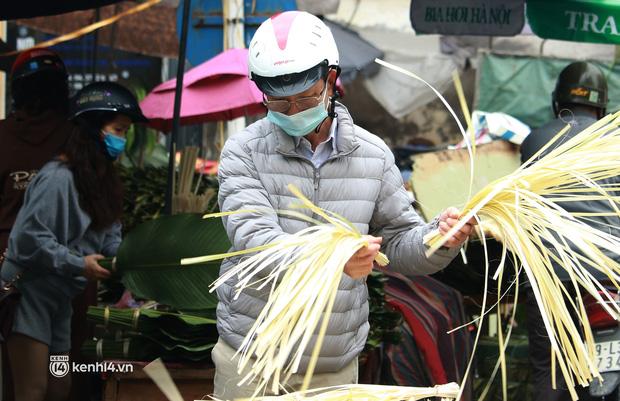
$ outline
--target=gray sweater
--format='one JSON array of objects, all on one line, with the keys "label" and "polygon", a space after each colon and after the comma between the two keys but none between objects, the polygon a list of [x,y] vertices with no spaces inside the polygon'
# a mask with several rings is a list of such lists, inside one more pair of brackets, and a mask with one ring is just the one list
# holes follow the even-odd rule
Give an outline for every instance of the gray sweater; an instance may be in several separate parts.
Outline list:
[{"label": "gray sweater", "polygon": [[95,231],[90,228],[91,218],[80,206],[78,193],[74,183],[72,172],[63,164],[57,161],[51,161],[43,167],[29,185],[26,191],[23,205],[18,214],[10,235],[6,260],[1,267],[2,280],[11,280],[18,272],[23,272],[20,284],[25,287],[29,280],[44,279],[48,281],[50,286],[58,287],[68,296],[72,297],[84,288],[87,279],[82,275],[84,268],[84,256],[97,253],[107,256],[115,255],[121,240],[120,222],[105,230]]}]

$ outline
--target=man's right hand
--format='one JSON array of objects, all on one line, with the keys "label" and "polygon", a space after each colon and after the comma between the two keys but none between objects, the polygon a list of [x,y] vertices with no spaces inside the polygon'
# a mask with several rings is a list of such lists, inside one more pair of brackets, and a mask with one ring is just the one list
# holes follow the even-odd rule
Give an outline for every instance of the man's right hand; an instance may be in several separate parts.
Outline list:
[{"label": "man's right hand", "polygon": [[358,250],[349,260],[345,265],[344,272],[353,279],[357,279],[365,277],[369,275],[373,268],[375,258],[379,252],[382,239],[381,237],[374,237],[369,235],[365,235],[364,238],[368,241],[369,245]]},{"label": "man's right hand", "polygon": [[92,254],[84,257],[85,262],[85,266],[83,274],[88,280],[93,281],[110,278],[111,272],[98,264],[98,260],[104,259],[104,256],[99,254]]}]

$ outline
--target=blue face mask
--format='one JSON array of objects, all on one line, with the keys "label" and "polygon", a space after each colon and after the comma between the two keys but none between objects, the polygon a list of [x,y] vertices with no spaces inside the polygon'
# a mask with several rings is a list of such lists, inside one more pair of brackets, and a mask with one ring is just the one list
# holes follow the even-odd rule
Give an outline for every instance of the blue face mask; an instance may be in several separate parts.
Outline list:
[{"label": "blue face mask", "polygon": [[267,119],[277,125],[289,135],[295,137],[305,136],[315,129],[328,115],[325,103],[325,97],[317,106],[311,108],[289,116],[283,113],[273,111],[269,110],[267,114]]},{"label": "blue face mask", "polygon": [[114,160],[116,160],[120,154],[124,151],[126,143],[126,139],[115,135],[110,133],[104,132],[104,142],[108,155]]}]

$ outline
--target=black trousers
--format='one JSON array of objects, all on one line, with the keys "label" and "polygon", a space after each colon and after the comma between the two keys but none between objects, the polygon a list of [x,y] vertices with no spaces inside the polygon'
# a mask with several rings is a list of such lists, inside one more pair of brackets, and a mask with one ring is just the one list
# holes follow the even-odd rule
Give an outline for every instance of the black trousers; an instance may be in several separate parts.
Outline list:
[{"label": "black trousers", "polygon": [[[529,356],[531,371],[531,379],[533,386],[533,401],[570,401],[571,399],[567,386],[559,367],[556,364],[556,390],[552,389],[551,358],[551,352],[550,343],[539,308],[530,286],[524,288],[525,296],[525,302],[527,317],[527,325],[529,341]],[[580,401],[593,400],[589,395],[589,390],[577,384],[576,389]],[[573,316],[573,321],[579,326],[577,316]]]}]

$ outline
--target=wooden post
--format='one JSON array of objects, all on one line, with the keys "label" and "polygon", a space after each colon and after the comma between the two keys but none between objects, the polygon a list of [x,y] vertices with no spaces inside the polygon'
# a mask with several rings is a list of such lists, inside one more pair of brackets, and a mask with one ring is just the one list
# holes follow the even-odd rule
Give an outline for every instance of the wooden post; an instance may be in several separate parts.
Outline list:
[{"label": "wooden post", "polygon": [[[225,50],[233,48],[245,48],[244,35],[244,21],[245,17],[244,12],[244,2],[240,2],[235,0],[225,0],[227,4],[223,8],[223,18],[227,20],[223,25],[224,30],[223,34],[225,39],[223,49]],[[242,116],[226,122],[226,128],[224,140],[228,138],[231,135],[242,131],[246,126],[246,120],[244,116]]]},{"label": "wooden post", "polygon": [[[6,115],[6,106],[5,102],[6,96],[6,75],[4,71],[0,71],[0,119],[4,119]],[[0,40],[6,42],[7,38],[7,21],[0,21]],[[0,389],[2,384],[1,378],[2,379],[0,374]],[[2,396],[0,393],[0,401]]]}]

